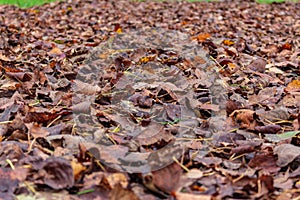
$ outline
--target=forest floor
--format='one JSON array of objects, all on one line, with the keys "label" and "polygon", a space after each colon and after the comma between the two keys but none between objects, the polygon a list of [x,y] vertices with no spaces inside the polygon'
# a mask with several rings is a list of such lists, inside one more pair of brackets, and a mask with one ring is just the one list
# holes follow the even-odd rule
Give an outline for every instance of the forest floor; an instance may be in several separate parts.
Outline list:
[{"label": "forest floor", "polygon": [[248,1],[226,1],[209,3],[108,1],[92,0],[71,0],[25,9],[9,6],[0,6],[0,184],[0,198],[5,200],[16,199],[144,199],[281,199],[300,199],[300,140],[299,136],[300,76],[300,4],[283,3],[266,5]]}]

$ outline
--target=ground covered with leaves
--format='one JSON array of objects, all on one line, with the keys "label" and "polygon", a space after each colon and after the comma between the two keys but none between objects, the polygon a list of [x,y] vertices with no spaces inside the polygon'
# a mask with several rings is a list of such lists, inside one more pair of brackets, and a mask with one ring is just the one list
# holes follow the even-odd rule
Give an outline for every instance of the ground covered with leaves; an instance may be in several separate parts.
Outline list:
[{"label": "ground covered with leaves", "polygon": [[0,6],[0,137],[0,199],[16,199],[231,199],[300,199],[300,146],[299,131],[300,81],[299,77],[300,49],[300,4],[278,4],[264,5],[249,1],[226,1],[210,3],[109,1],[91,0],[80,1],[72,0],[22,10],[12,6]]}]

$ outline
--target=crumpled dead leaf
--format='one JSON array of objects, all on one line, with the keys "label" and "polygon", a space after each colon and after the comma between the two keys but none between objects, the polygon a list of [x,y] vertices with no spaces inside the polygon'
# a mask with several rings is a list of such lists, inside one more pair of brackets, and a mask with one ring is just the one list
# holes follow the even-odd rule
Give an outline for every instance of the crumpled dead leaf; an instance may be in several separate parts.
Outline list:
[{"label": "crumpled dead leaf", "polygon": [[39,170],[38,173],[42,181],[37,181],[43,184],[47,185],[52,188],[57,190],[72,187],[74,184],[74,178],[73,169],[70,162],[65,159],[57,157],[52,157],[54,158],[49,158],[45,160],[42,164],[42,166]]},{"label": "crumpled dead leaf", "polygon": [[277,165],[281,167],[284,167],[291,163],[293,160],[300,156],[300,147],[290,144],[280,144],[274,148],[274,153],[278,155]]},{"label": "crumpled dead leaf", "polygon": [[255,111],[247,109],[242,109],[238,110],[235,110],[232,114],[231,112],[230,116],[236,124],[240,126],[240,128],[245,128],[250,130],[254,130],[255,125],[256,127],[256,123],[255,116],[256,116]]}]

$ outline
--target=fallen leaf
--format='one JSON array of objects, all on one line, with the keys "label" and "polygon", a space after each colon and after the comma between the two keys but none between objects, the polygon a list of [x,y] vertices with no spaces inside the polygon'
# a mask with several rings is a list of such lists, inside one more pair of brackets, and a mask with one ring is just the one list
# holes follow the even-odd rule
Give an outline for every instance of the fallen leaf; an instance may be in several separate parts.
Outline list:
[{"label": "fallen leaf", "polygon": [[284,43],[281,47],[281,51],[284,50],[292,50],[292,45],[289,43]]},{"label": "fallen leaf", "polygon": [[79,177],[80,179],[80,175],[85,169],[86,171],[86,167],[81,164],[82,163],[76,162],[74,159],[73,161],[72,159],[71,164],[73,171],[74,176],[74,180],[78,180]]},{"label": "fallen leaf", "polygon": [[284,90],[286,93],[296,92],[300,92],[300,80],[298,79],[291,81]]},{"label": "fallen leaf", "polygon": [[166,166],[163,168],[156,171],[152,172],[152,184],[153,184],[160,190],[164,192],[169,194],[172,192],[176,191],[177,185],[177,183],[180,179],[182,173],[182,169],[181,168],[177,163],[173,163],[173,164]]},{"label": "fallen leaf", "polygon": [[110,191],[109,195],[109,199],[112,200],[139,200],[139,199],[134,192],[128,189],[123,188],[120,186],[118,184],[115,188]]},{"label": "fallen leaf", "polygon": [[14,193],[16,189],[17,188],[19,183],[18,179],[14,176],[14,174],[13,170],[9,169],[0,168],[0,183],[1,181],[0,190],[0,198],[4,200],[10,200],[14,199]]},{"label": "fallen leaf", "polygon": [[261,170],[265,172],[266,173],[275,173],[279,171],[280,169],[281,168],[277,166],[276,157],[273,155],[269,153],[265,152],[259,152],[252,158],[248,164],[249,166],[258,170]]},{"label": "fallen leaf", "polygon": [[56,190],[73,187],[74,183],[74,178],[73,169],[70,162],[62,158],[58,158],[52,157],[54,158],[49,158],[43,162],[42,167],[39,171],[38,173],[41,178],[42,178],[43,182],[43,184],[47,185],[52,188]]},{"label": "fallen leaf", "polygon": [[225,41],[224,39],[222,43],[227,46],[231,46],[234,45],[234,41],[227,39]]},{"label": "fallen leaf", "polygon": [[188,178],[193,179],[197,179],[203,177],[203,172],[201,170],[194,168],[192,169],[191,169],[184,175]]},{"label": "fallen leaf", "polygon": [[274,153],[278,155],[277,165],[281,167],[284,167],[291,163],[293,160],[300,156],[300,147],[292,145],[293,144],[280,144],[274,148]]},{"label": "fallen leaf", "polygon": [[265,72],[265,70],[267,62],[263,59],[259,58],[260,59],[257,59],[251,62],[250,65],[247,66],[247,68],[252,69],[250,70],[261,72],[261,73]]},{"label": "fallen leaf", "polygon": [[253,130],[256,125],[255,114],[256,113],[252,110],[246,109],[239,109],[241,110],[236,110],[232,113],[231,113],[230,117],[233,119],[236,124],[240,126],[240,128],[247,128],[245,129]]},{"label": "fallen leaf", "polygon": [[37,138],[41,137],[41,138],[45,137],[50,134],[49,133],[45,127],[43,127],[39,124],[32,122],[33,123],[29,123],[25,124],[28,129],[29,133],[33,136],[31,137]]},{"label": "fallen leaf", "polygon": [[152,122],[142,130],[135,139],[136,140],[137,140],[140,145],[151,145],[157,143],[164,142],[168,142],[174,138],[170,131],[165,130],[163,125],[162,125],[158,123]]},{"label": "fallen leaf", "polygon": [[253,129],[257,132],[261,133],[274,134],[281,130],[282,129],[281,126],[274,124],[268,124],[270,125],[261,126],[257,126]]},{"label": "fallen leaf", "polygon": [[51,56],[55,56],[63,54],[62,53],[61,49],[57,47],[55,47],[51,49],[52,50],[47,53]]},{"label": "fallen leaf", "polygon": [[265,134],[265,138],[269,141],[274,142],[278,142],[284,140],[290,139],[294,137],[295,136],[300,133],[300,131],[287,131],[289,132],[285,132],[280,134]]},{"label": "fallen leaf", "polygon": [[177,200],[211,200],[212,198],[212,196],[208,195],[206,195],[192,194],[188,193],[176,192],[175,195]]},{"label": "fallen leaf", "polygon": [[108,175],[106,178],[106,179],[108,183],[111,188],[114,188],[119,185],[120,186],[123,188],[127,188],[129,183],[128,182],[128,177],[123,173],[115,173]]},{"label": "fallen leaf", "polygon": [[263,123],[270,124],[270,122],[274,122],[273,123],[284,120],[288,120],[289,116],[289,115],[288,111],[286,107],[280,106],[282,107],[277,107],[271,110],[266,111],[264,110],[258,110],[255,112],[258,117]]},{"label": "fallen leaf", "polygon": [[210,38],[212,36],[208,33],[200,33],[202,34],[197,34],[199,35],[194,36],[190,39],[195,40],[196,40],[200,42],[206,41],[205,40]]}]

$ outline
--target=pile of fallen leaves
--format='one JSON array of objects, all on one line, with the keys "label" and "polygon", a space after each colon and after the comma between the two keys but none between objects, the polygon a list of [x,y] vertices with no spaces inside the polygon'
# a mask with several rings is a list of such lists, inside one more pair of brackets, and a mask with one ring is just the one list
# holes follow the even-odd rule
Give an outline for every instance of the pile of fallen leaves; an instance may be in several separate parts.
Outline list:
[{"label": "pile of fallen leaves", "polygon": [[[125,1],[76,0],[55,3],[28,9],[21,9],[11,6],[0,6],[0,137],[0,199],[20,199],[165,199],[298,199],[300,195],[300,142],[299,137],[300,75],[300,27],[299,4],[257,4],[253,1],[200,3],[175,2],[141,2]],[[110,42],[111,37],[131,34],[130,30],[142,30],[148,27],[180,32],[188,35],[188,41],[202,50],[201,56],[192,63],[180,48],[176,50],[153,48],[146,46],[103,54],[99,45]],[[143,78],[136,84],[125,78],[133,73]],[[119,95],[112,95],[112,91],[126,92],[117,107],[115,102]],[[110,56],[109,66],[102,62],[105,56]],[[91,104],[85,103],[87,98],[95,98]],[[182,108],[186,109],[183,121]],[[95,68],[98,74],[93,74]]]}]

